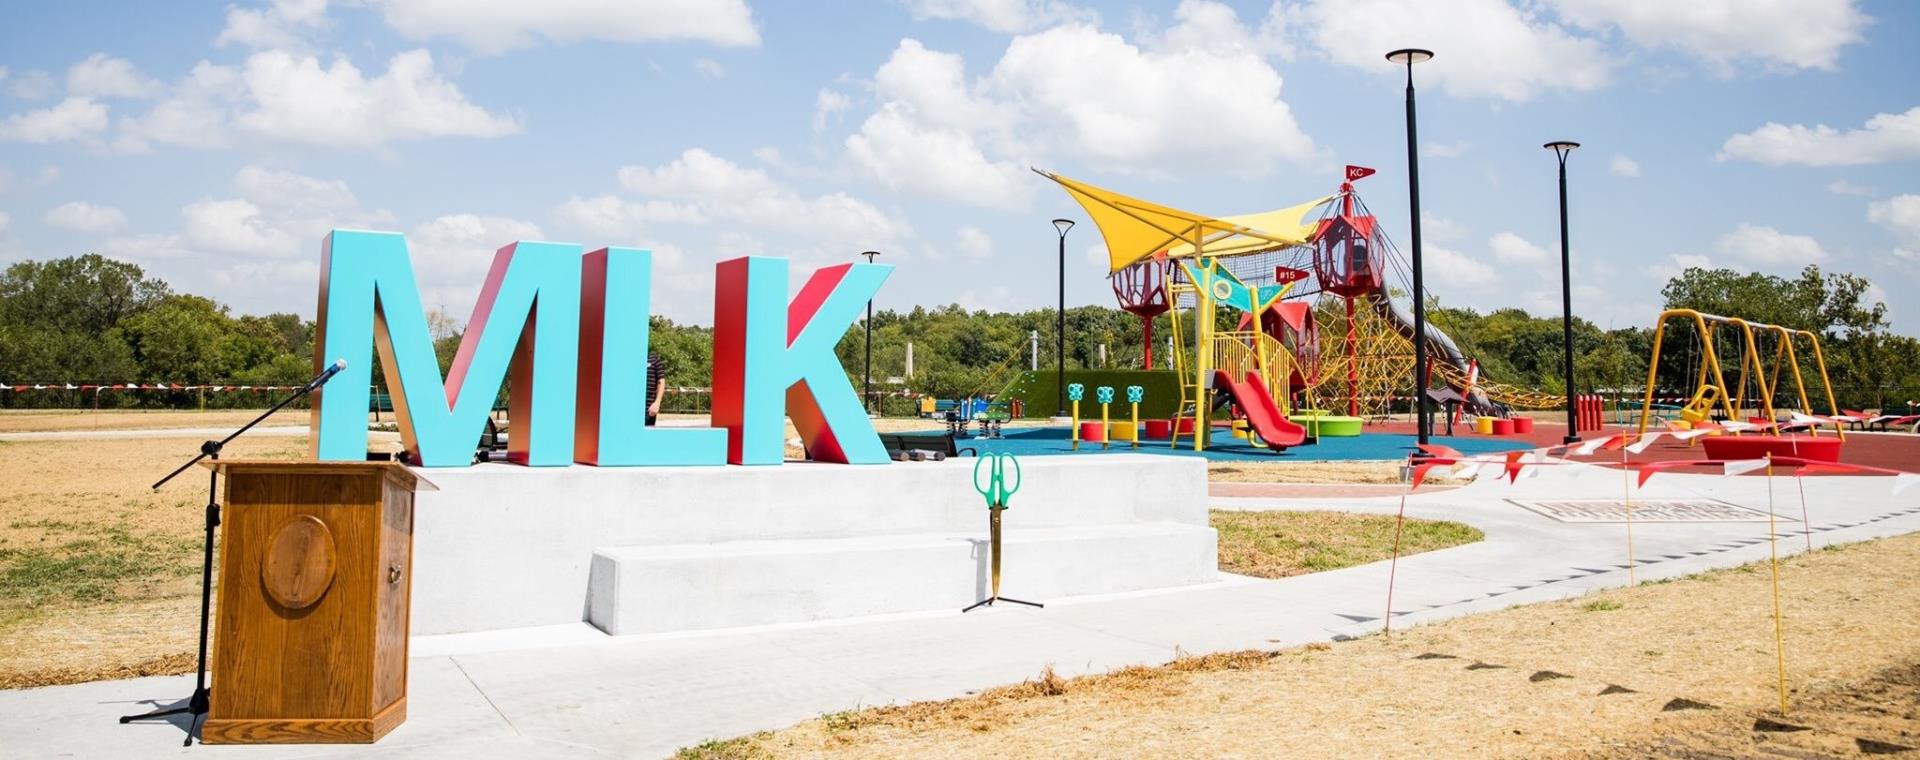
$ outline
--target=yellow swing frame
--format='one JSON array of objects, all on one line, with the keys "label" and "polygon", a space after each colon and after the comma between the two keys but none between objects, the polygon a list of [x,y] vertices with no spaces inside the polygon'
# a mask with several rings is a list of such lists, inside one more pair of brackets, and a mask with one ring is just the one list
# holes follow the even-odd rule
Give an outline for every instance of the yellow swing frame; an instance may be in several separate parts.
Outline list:
[{"label": "yellow swing frame", "polygon": [[[1691,410],[1703,420],[1709,418],[1716,402],[1728,420],[1739,420],[1739,410],[1746,408],[1749,377],[1758,390],[1755,398],[1765,419],[1775,420],[1774,399],[1783,365],[1790,367],[1800,407],[1811,415],[1813,411],[1795,346],[1796,338],[1804,338],[1810,347],[1829,406],[1830,415],[1840,415],[1818,336],[1810,331],[1709,314],[1690,309],[1670,309],[1662,312],[1657,319],[1639,429],[1644,434],[1652,417],[1653,396],[1664,336],[1670,321],[1677,318],[1691,321],[1701,337],[1703,355],[1696,379],[1696,393],[1682,411],[1683,418]],[[1726,325],[1738,331],[1736,338],[1745,348],[1740,362],[1738,392],[1730,392],[1714,340],[1715,329]],[[1772,368],[1764,366],[1755,331],[1775,337]],[[1837,420],[1831,423],[1840,440],[1845,440],[1844,426]],[[1809,430],[1816,437],[1819,433],[1818,427]],[[1777,427],[1770,433],[1779,435]]]}]

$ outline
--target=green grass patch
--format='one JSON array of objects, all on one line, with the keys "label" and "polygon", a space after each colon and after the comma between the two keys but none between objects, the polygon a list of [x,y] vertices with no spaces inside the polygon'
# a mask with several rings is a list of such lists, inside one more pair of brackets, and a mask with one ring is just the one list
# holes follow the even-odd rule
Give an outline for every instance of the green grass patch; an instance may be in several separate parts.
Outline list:
[{"label": "green grass patch", "polygon": [[725,740],[709,740],[696,745],[679,749],[674,756],[674,760],[757,760],[774,757],[760,742],[772,737],[771,732],[763,732],[754,735]]},{"label": "green grass patch", "polygon": [[[1223,571],[1265,578],[1280,578],[1353,566],[1390,558],[1393,553],[1396,517],[1328,511],[1263,511],[1255,512],[1212,510],[1209,521],[1219,534],[1219,565]],[[1483,540],[1483,532],[1458,522],[1408,519],[1402,529],[1400,554],[1404,556]]]},{"label": "green grass patch", "polygon": [[1586,612],[1603,612],[1619,610],[1623,608],[1623,604],[1618,601],[1610,599],[1596,599],[1582,604],[1581,609]]},{"label": "green grass patch", "polygon": [[139,535],[123,526],[86,525],[51,520],[13,523],[12,527],[44,530],[44,537],[32,546],[12,541],[0,546],[0,620],[17,620],[45,606],[63,603],[93,603],[117,600],[131,586],[190,575],[197,572],[196,541]]}]

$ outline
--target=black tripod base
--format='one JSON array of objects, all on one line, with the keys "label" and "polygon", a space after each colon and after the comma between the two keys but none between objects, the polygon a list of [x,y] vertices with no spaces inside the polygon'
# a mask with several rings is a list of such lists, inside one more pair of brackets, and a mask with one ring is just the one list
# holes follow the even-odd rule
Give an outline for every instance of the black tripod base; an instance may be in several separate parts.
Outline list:
[{"label": "black tripod base", "polygon": [[165,718],[169,716],[185,714],[192,716],[187,727],[187,736],[182,746],[191,746],[193,742],[193,732],[200,717],[209,711],[210,701],[210,691],[204,687],[196,690],[184,706],[160,709],[140,714],[121,716],[117,721],[124,725],[132,722]]},{"label": "black tripod base", "polygon": [[1044,604],[1004,597],[994,596],[975,603],[961,610],[964,614],[982,606],[991,606],[998,602],[1004,602],[1030,606],[1037,608],[1044,608]]}]

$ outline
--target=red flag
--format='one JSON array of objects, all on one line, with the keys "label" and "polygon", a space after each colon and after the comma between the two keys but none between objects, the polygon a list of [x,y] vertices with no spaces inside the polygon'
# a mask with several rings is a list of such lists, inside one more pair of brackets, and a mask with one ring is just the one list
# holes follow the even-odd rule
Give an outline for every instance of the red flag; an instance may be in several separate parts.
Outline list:
[{"label": "red flag", "polygon": [[1366,167],[1351,165],[1345,166],[1345,173],[1346,181],[1350,182],[1361,179],[1376,173],[1376,170]]}]

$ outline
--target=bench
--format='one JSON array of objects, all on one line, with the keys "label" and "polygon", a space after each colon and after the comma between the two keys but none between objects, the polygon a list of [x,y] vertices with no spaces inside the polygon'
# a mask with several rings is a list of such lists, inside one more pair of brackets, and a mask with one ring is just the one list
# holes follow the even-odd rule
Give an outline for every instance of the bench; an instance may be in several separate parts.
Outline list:
[{"label": "bench", "polygon": [[978,451],[972,447],[959,447],[954,436],[948,433],[936,432],[924,432],[920,433],[878,433],[883,446],[891,455],[912,450],[930,451],[948,457],[959,456],[963,454],[978,456]]}]

